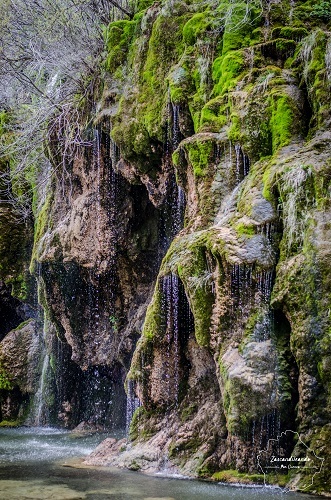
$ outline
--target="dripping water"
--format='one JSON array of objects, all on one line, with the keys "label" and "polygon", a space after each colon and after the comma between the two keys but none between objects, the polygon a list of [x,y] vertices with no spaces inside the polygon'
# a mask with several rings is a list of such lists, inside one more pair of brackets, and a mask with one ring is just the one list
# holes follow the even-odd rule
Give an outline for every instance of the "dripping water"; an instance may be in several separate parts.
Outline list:
[{"label": "dripping water", "polygon": [[237,144],[235,145],[236,161],[236,181],[237,185],[241,180],[240,163],[240,157],[241,149],[239,145]]},{"label": "dripping water", "polygon": [[172,212],[174,213],[172,229],[172,233],[174,236],[181,230],[183,226],[185,209],[186,202],[184,190],[179,186],[177,184],[177,192],[175,193],[173,205],[174,205]]},{"label": "dripping water", "polygon": [[119,180],[116,168],[119,158],[119,149],[109,133],[106,137],[105,145],[106,149],[106,167],[109,174],[108,188],[107,213],[110,230],[110,237],[112,241],[112,250],[107,257],[109,272],[109,284],[108,288],[109,302],[109,315],[114,327],[117,328],[117,320],[115,310],[116,286],[116,277],[117,275],[116,270],[117,238],[118,212]]},{"label": "dripping water", "polygon": [[244,154],[243,150],[239,144],[236,144],[235,147],[236,164],[235,171],[236,180],[236,184],[238,184],[248,175],[249,171],[250,164],[248,156]]},{"label": "dripping water", "polygon": [[273,312],[270,307],[271,294],[274,280],[274,270],[267,270],[253,271],[253,266],[244,264],[235,264],[229,267],[228,272],[230,279],[231,303],[231,316],[236,321],[247,321],[253,310],[259,309],[261,313],[258,324],[254,330],[254,337],[256,341],[265,341],[269,339],[272,333],[274,324],[274,317]]},{"label": "dripping water", "polygon": [[230,269],[230,285],[232,301],[232,315],[244,319],[248,318],[252,304],[252,266],[244,264],[233,264]]},{"label": "dripping water", "polygon": [[[179,348],[178,343],[179,339],[178,334],[178,308],[179,302],[178,279],[176,275],[171,274],[163,278],[162,286],[163,308],[165,315],[165,336],[167,345],[166,354],[166,371],[165,375],[167,387],[166,389],[168,402],[174,400],[176,407],[178,402],[178,388]],[[172,382],[175,386],[171,386]]]},{"label": "dripping water", "polygon": [[46,425],[48,422],[48,411],[47,404],[45,400],[46,393],[47,389],[47,377],[49,366],[49,357],[47,353],[44,354],[42,369],[39,384],[39,386],[34,398],[35,414],[35,418],[34,425],[39,426]]},{"label": "dripping water", "polygon": [[171,102],[169,93],[167,111],[167,124],[165,140],[164,163],[164,169],[168,176],[167,185],[167,198],[164,207],[164,212],[162,226],[160,229],[161,237],[160,236],[161,243],[160,254],[164,254],[173,239],[184,226],[184,218],[186,202],[184,190],[177,183],[175,169],[172,160],[172,154],[178,147],[183,137],[180,130],[179,120],[180,106]]},{"label": "dripping water", "polygon": [[93,305],[92,307],[91,330],[95,331],[94,342],[96,349],[99,347],[100,319],[100,276],[99,272],[101,261],[101,239],[100,237],[102,228],[101,227],[101,137],[98,129],[95,129],[94,134],[93,152],[94,166],[96,170],[96,196],[95,200],[96,216],[96,228],[97,250],[97,256],[94,273],[93,270],[90,277],[93,284],[91,292],[93,296],[92,299]]},{"label": "dripping water", "polygon": [[129,438],[129,432],[130,426],[133,416],[137,409],[141,406],[139,398],[136,396],[135,385],[134,381],[130,380],[128,380],[127,385],[127,394],[126,417],[126,435],[128,440]]}]

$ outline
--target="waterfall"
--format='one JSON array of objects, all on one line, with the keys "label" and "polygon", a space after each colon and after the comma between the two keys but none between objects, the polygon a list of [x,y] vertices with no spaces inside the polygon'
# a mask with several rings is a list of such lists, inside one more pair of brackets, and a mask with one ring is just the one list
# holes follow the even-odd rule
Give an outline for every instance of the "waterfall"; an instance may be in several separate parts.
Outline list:
[{"label": "waterfall", "polygon": [[167,348],[166,353],[166,380],[168,401],[175,402],[176,407],[178,404],[179,368],[179,288],[178,277],[173,274],[163,277],[162,288],[162,294],[163,300],[162,309],[164,312],[164,318],[165,336]]},{"label": "waterfall", "polygon": [[267,222],[257,227],[257,233],[262,235],[265,236],[270,243],[273,243],[274,239],[275,232],[276,230],[276,226],[274,222]]},{"label": "waterfall", "polygon": [[183,189],[179,186],[177,186],[177,192],[174,193],[172,211],[173,215],[172,222],[172,233],[174,237],[182,228],[184,223],[184,217],[186,202],[185,193]]},{"label": "waterfall", "polygon": [[231,304],[231,315],[234,321],[247,321],[254,310],[260,310],[260,315],[258,321],[254,329],[254,339],[257,341],[264,341],[270,338],[272,331],[274,322],[273,313],[270,307],[271,294],[274,280],[274,270],[265,270],[255,271],[251,265],[243,264],[235,264],[229,267],[228,274],[230,278]]},{"label": "waterfall", "polygon": [[135,391],[135,385],[133,381],[128,379],[127,384],[127,394],[126,417],[126,434],[128,439],[130,426],[134,414],[135,412],[141,405],[139,398],[136,396]]},{"label": "waterfall", "polygon": [[194,319],[187,298],[183,284],[176,274],[170,274],[163,277],[160,283],[161,301],[161,325],[163,334],[162,345],[162,351],[163,363],[161,379],[163,386],[162,390],[163,398],[167,411],[178,408],[180,392],[179,387],[182,380],[187,374],[182,372],[181,368],[185,360],[185,347],[189,337],[194,330]]},{"label": "waterfall", "polygon": [[241,157],[240,159],[241,153],[241,149],[240,145],[236,144],[235,146],[236,162],[236,182],[238,185],[241,180],[240,163]]},{"label": "waterfall", "polygon": [[35,414],[34,421],[34,425],[39,426],[44,425],[48,423],[48,409],[47,404],[45,400],[45,397],[47,389],[47,377],[49,366],[49,357],[47,353],[45,353],[43,360],[42,370],[39,382],[39,386],[37,391],[34,397],[34,410]]},{"label": "waterfall", "polygon": [[167,125],[165,139],[165,145],[163,161],[164,170],[167,175],[166,188],[167,194],[166,201],[164,205],[164,209],[162,225],[160,229],[160,240],[161,244],[160,253],[163,257],[165,251],[169,246],[171,242],[174,238],[184,226],[184,218],[186,203],[186,198],[183,188],[177,184],[175,169],[172,160],[172,154],[178,147],[183,137],[181,132],[179,123],[180,119],[180,106],[171,102],[170,91],[168,95],[167,118],[166,123]]},{"label": "waterfall", "polygon": [[[109,285],[108,289],[109,293],[109,306],[110,322],[115,330],[117,327],[117,321],[115,311],[116,287],[116,278],[117,274],[116,269],[117,236],[118,212],[119,182],[119,178],[116,171],[116,167],[119,157],[119,149],[109,134],[106,135],[105,146],[106,151],[105,156],[105,166],[107,170],[108,178],[107,201],[107,209],[108,223],[111,230],[112,246],[112,250],[107,257],[109,273]],[[111,130],[111,123],[110,125],[110,132]]]},{"label": "waterfall", "polygon": [[235,316],[247,319],[249,315],[252,305],[253,293],[252,295],[253,271],[252,266],[243,264],[235,264],[230,267],[230,286],[232,301],[232,315]]},{"label": "waterfall", "polygon": [[238,184],[248,175],[249,171],[250,164],[248,156],[244,154],[243,150],[239,144],[235,144],[236,165],[235,170],[236,184]]}]

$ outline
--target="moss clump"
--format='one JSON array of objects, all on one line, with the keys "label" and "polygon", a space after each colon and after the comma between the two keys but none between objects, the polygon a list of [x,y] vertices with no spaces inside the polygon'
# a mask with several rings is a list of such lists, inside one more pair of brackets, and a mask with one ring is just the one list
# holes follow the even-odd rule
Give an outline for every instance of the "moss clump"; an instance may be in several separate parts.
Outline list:
[{"label": "moss clump", "polygon": [[289,96],[276,90],[271,94],[270,101],[270,111],[271,115],[270,122],[270,126],[272,137],[272,147],[274,152],[281,147],[285,146],[289,143],[293,133],[293,124],[295,115],[293,110],[294,106]]},{"label": "moss clump", "polygon": [[255,483],[260,484],[264,484],[264,475],[258,474],[252,474],[240,473],[238,470],[224,470],[213,474],[212,477],[213,480],[223,482],[230,483],[253,484]]},{"label": "moss clump", "polygon": [[262,194],[264,198],[268,201],[272,203],[274,202],[273,188],[274,184],[274,176],[270,164],[265,170],[263,174],[263,187]]},{"label": "moss clump", "polygon": [[12,428],[19,427],[21,425],[21,421],[19,420],[4,420],[0,422],[0,427],[8,428]]},{"label": "moss clump", "polygon": [[188,45],[193,45],[196,43],[197,39],[201,37],[212,25],[212,18],[210,12],[206,10],[205,12],[197,13],[191,17],[183,27],[183,38],[184,42]]},{"label": "moss clump", "polygon": [[213,143],[210,141],[195,141],[187,144],[188,157],[189,161],[192,166],[195,177],[203,177],[207,174],[207,169],[209,165],[213,155]]},{"label": "moss clump", "polygon": [[241,222],[235,226],[236,233],[237,231],[238,236],[243,237],[250,237],[254,236],[256,232],[255,227],[254,225],[248,225]]},{"label": "moss clump", "polygon": [[312,112],[312,117],[310,123],[310,133],[313,133],[317,127],[321,128],[325,122],[330,118],[330,110],[326,103],[328,102],[330,91],[330,82],[328,77],[327,62],[329,59],[328,37],[324,31],[320,29],[315,29],[310,35],[303,39],[296,53],[296,56],[292,63],[292,68],[297,70],[302,79],[302,85],[306,86],[308,93],[308,97]]},{"label": "moss clump", "polygon": [[[157,13],[148,11],[142,15],[137,15],[133,21],[112,25],[116,32],[117,48],[114,55],[109,55],[116,60],[119,51],[128,44],[129,48],[125,61],[123,60],[121,67],[128,66],[122,70],[132,78],[132,92],[123,92],[118,103],[118,111],[112,120],[112,136],[117,145],[121,148],[121,153],[124,158],[134,164],[138,171],[142,173],[148,173],[151,178],[155,177],[164,153],[163,144],[168,123],[169,96],[168,91],[169,85],[173,102],[180,102],[185,99],[190,83],[185,81],[185,67],[178,63],[184,51],[184,44],[182,38],[182,30],[184,25],[192,15],[184,9],[174,15],[165,9]],[[122,34],[117,30],[122,30]]]},{"label": "moss clump", "polygon": [[120,20],[112,23],[105,30],[104,36],[105,40],[105,45],[107,52],[107,56],[105,62],[105,69],[110,72],[114,72],[118,66],[124,63],[133,37],[137,26],[137,21]]},{"label": "moss clump", "polygon": [[155,0],[133,0],[133,2],[132,2],[134,7],[133,10],[138,13],[146,9],[155,3]]},{"label": "moss clump", "polygon": [[143,330],[143,336],[150,340],[159,337],[162,333],[162,299],[161,286],[158,280],[155,290],[152,301],[149,305],[146,314]]},{"label": "moss clump", "polygon": [[6,371],[3,367],[0,361],[0,389],[7,390],[12,390],[13,388],[12,382],[9,377]]},{"label": "moss clump", "polygon": [[224,22],[224,31],[222,43],[222,53],[224,54],[228,52],[245,46],[250,45],[252,32],[260,23],[262,12],[262,10],[259,2],[255,0],[248,4],[244,2],[223,2],[218,6],[218,10],[220,17],[223,16]]},{"label": "moss clump", "polygon": [[173,67],[168,77],[170,96],[171,102],[176,104],[181,103],[186,101],[188,94],[190,90],[190,74],[184,64]]},{"label": "moss clump", "polygon": [[272,38],[275,39],[279,38],[284,39],[293,40],[297,42],[301,41],[302,39],[308,35],[308,32],[306,28],[302,27],[284,26],[286,27],[278,27],[273,29],[272,32]]},{"label": "moss clump", "polygon": [[311,15],[315,18],[324,22],[327,23],[331,20],[331,1],[329,0],[320,0],[320,1],[316,3],[311,13]]},{"label": "moss clump", "polygon": [[224,97],[217,97],[207,102],[205,106],[201,109],[200,126],[199,128],[201,132],[207,127],[208,131],[219,132],[223,126],[227,123],[228,119],[227,114],[228,114],[229,106],[227,99],[224,99]]},{"label": "moss clump", "polygon": [[194,413],[198,410],[198,408],[197,404],[193,403],[188,406],[184,407],[184,408],[181,413],[181,421],[184,422],[185,422],[191,418]]},{"label": "moss clump", "polygon": [[215,84],[213,91],[214,96],[222,95],[227,92],[233,89],[240,78],[240,76],[243,71],[245,67],[245,64],[243,52],[240,50],[232,51],[220,57],[215,59],[213,65],[213,80]]},{"label": "moss clump", "polygon": [[180,262],[178,269],[178,274],[183,282],[189,298],[190,307],[194,316],[195,336],[197,341],[200,346],[205,347],[209,345],[209,332],[212,308],[215,299],[211,289],[207,267],[204,247],[198,244],[190,247],[190,258],[185,262]]},{"label": "moss clump", "polygon": [[326,485],[330,485],[330,474],[329,474],[331,463],[330,453],[328,451],[331,438],[331,424],[327,424],[322,427],[317,429],[316,430],[311,440],[310,447],[318,457],[324,459],[323,466],[318,474],[315,474],[312,482],[312,475],[309,470],[302,479],[299,485],[300,487],[305,489],[305,491],[312,493],[324,493],[331,490],[328,490]]}]

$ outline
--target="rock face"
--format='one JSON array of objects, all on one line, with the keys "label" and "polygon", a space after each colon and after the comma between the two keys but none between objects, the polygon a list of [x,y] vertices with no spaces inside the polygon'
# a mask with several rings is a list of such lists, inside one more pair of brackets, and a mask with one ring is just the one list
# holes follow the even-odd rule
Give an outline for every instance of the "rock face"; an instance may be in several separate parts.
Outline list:
[{"label": "rock face", "polygon": [[[326,445],[330,436],[330,216],[330,110],[327,103],[330,90],[330,15],[320,6],[282,1],[240,3],[168,1],[161,2],[138,2],[136,15],[130,20],[115,21],[107,27],[104,83],[89,147],[80,148],[72,162],[54,173],[36,216],[31,269],[38,282],[39,298],[50,329],[45,344],[50,357],[60,345],[66,354],[51,363],[60,417],[69,426],[84,420],[94,424],[121,425],[125,406],[124,381],[141,403],[130,425],[130,446],[108,441],[88,461],[150,471],[161,468],[204,477],[229,469],[248,474],[260,472],[256,456],[285,430],[300,434],[300,441],[288,440],[281,450],[282,456],[306,457],[306,446],[325,462],[318,475],[303,467],[295,477],[290,471],[286,481],[306,491],[329,492],[330,453]],[[65,365],[67,374],[79,382],[75,392],[60,372]],[[110,392],[114,401],[109,409],[105,401]]]}]

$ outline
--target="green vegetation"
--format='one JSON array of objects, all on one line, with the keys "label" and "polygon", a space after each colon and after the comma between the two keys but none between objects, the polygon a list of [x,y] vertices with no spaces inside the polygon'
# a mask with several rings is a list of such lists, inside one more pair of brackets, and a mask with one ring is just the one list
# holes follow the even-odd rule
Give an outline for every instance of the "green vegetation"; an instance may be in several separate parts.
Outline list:
[{"label": "green vegetation", "polygon": [[255,235],[256,234],[256,230],[255,226],[251,225],[247,225],[241,222],[235,226],[236,231],[239,237],[240,236],[251,237]]},{"label": "green vegetation", "polygon": [[289,96],[283,95],[276,91],[271,93],[270,102],[270,108],[271,114],[270,125],[272,137],[272,144],[274,153],[279,147],[287,145],[289,143],[292,136],[294,115],[293,110],[293,106],[291,103]]},{"label": "green vegetation", "polygon": [[207,11],[197,13],[191,17],[183,27],[183,41],[188,45],[194,45],[200,37],[202,37],[208,29],[212,27],[213,23],[212,22],[213,17],[210,11],[206,10]]},{"label": "green vegetation", "polygon": [[207,168],[212,160],[213,147],[213,143],[210,141],[198,141],[187,144],[188,158],[193,168],[194,174],[197,177],[201,177],[205,176],[207,172]]},{"label": "green vegetation", "polygon": [[213,90],[213,95],[221,95],[234,89],[234,88],[242,73],[245,66],[243,53],[240,49],[235,51],[231,51],[220,57],[214,60],[213,67],[213,79],[216,83]]},{"label": "green vegetation", "polygon": [[[167,1],[137,0],[130,3],[135,15],[129,19],[116,19],[103,28],[103,45],[95,52],[104,60],[93,65],[91,54],[83,60],[88,72],[70,94],[76,97],[68,105],[68,115],[57,98],[64,88],[56,79],[52,112],[46,115],[37,146],[22,170],[20,157],[2,157],[0,171],[11,173],[11,191],[19,207],[25,199],[34,218],[34,243],[30,268],[31,274],[47,242],[44,234],[53,229],[52,213],[56,208],[53,192],[67,175],[72,182],[74,197],[82,189],[71,174],[79,166],[77,151],[83,151],[93,132],[94,108],[101,110],[96,120],[102,130],[102,155],[109,146],[109,133],[121,153],[117,173],[126,177],[124,190],[119,182],[118,202],[124,207],[123,194],[129,193],[127,204],[135,213],[139,194],[129,183],[145,186],[157,212],[161,230],[169,187],[168,174],[173,175],[170,153],[179,183],[184,188],[188,204],[185,226],[170,245],[162,264],[127,379],[137,381],[144,407],[134,414],[129,435],[132,441],[147,440],[158,431],[165,406],[174,404],[152,387],[160,372],[166,372],[163,278],[174,274],[183,285],[187,302],[194,318],[194,336],[178,340],[181,344],[177,409],[169,416],[190,430],[193,420],[198,421],[206,390],[200,377],[199,352],[219,360],[213,396],[223,411],[227,436],[235,435],[243,454],[248,446],[253,421],[264,418],[266,411],[277,411],[284,420],[284,405],[295,407],[295,390],[306,390],[308,413],[298,402],[297,421],[303,431],[314,428],[312,443],[322,455],[330,438],[330,429],[315,426],[314,422],[327,422],[331,413],[330,364],[330,333],[331,287],[329,278],[331,185],[329,140],[331,75],[330,2],[272,2],[267,6],[259,1]],[[32,244],[27,222],[18,223],[9,198],[0,214],[0,277],[20,300],[27,300],[31,286],[26,267]],[[67,251],[64,263],[59,237],[53,239],[55,249],[47,278],[50,282],[56,275],[56,293],[65,297],[64,307],[57,310],[63,324],[68,319],[71,329],[80,332],[81,317],[66,318],[70,287],[79,289],[77,273],[66,272],[71,256],[75,266],[84,268],[84,280],[90,271]],[[266,333],[267,341],[256,342],[256,333],[268,328],[265,319],[270,311],[263,272],[273,266],[276,275],[272,298],[276,318],[286,313],[287,320]],[[169,457],[184,464],[203,448],[202,435],[193,428],[190,437],[179,444],[174,439],[169,448]],[[210,456],[199,455],[195,472],[208,477],[220,466],[216,462],[226,437],[209,435]],[[276,377],[263,387],[260,357],[245,357],[249,348],[273,353],[265,372],[275,360]],[[212,478],[219,481],[261,482],[263,476],[230,470],[216,472]],[[38,100],[30,90],[26,93],[32,103],[19,111],[30,125],[24,144],[31,138],[32,111],[51,99]],[[47,191],[42,187],[44,148],[53,165]],[[116,335],[124,320],[118,311],[107,318],[108,329]],[[8,141],[9,112],[0,111],[1,143]],[[46,302],[45,284],[39,284],[39,297],[47,318],[57,324]],[[4,368],[0,367],[0,389],[11,390],[13,384]],[[120,257],[133,262],[141,248],[136,244],[134,253],[125,247]],[[40,76],[42,93],[48,92],[47,64]],[[242,180],[242,160],[249,161],[250,173]],[[231,369],[232,359],[237,360],[245,376]],[[129,239],[134,221],[128,211],[127,233]],[[289,480],[286,475],[271,480],[281,485]],[[26,131],[23,119],[11,129]],[[132,460],[131,468],[138,471],[140,463]],[[147,291],[155,274],[144,282]],[[65,71],[63,81],[75,81]],[[189,404],[180,406],[183,392]],[[51,354],[52,371],[59,371]],[[127,301],[124,293],[115,304]],[[84,167],[86,176],[90,175],[88,162]],[[230,457],[224,467],[234,467]],[[148,252],[148,234],[143,245]],[[246,297],[250,276],[253,281]],[[315,488],[323,490],[322,480]],[[173,104],[179,115],[173,116]]]},{"label": "green vegetation", "polygon": [[2,420],[0,423],[0,428],[13,428],[18,427],[21,425],[21,421],[19,420]]},{"label": "green vegetation", "polygon": [[105,61],[105,69],[110,72],[114,72],[120,65],[125,63],[130,46],[132,40],[137,26],[137,21],[120,20],[111,23],[105,31],[105,46],[107,50],[107,57]]},{"label": "green vegetation", "polygon": [[9,390],[11,390],[13,387],[12,383],[8,375],[0,362],[0,389]]},{"label": "green vegetation", "polygon": [[228,483],[255,484],[253,483],[260,484],[264,484],[264,475],[260,474],[251,474],[241,473],[236,470],[224,470],[213,474],[212,477],[213,480]]},{"label": "green vegetation", "polygon": [[321,20],[327,23],[331,20],[331,1],[329,0],[320,0],[320,1],[316,3],[312,11],[311,15],[316,18]]}]

